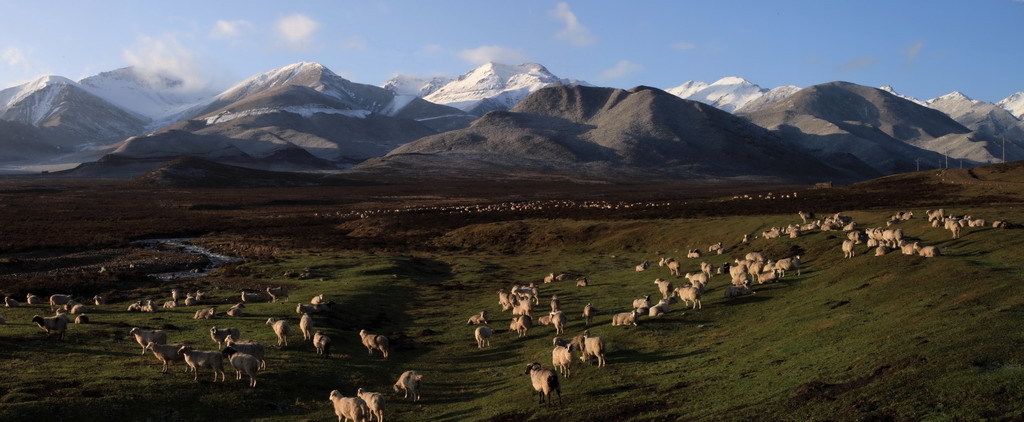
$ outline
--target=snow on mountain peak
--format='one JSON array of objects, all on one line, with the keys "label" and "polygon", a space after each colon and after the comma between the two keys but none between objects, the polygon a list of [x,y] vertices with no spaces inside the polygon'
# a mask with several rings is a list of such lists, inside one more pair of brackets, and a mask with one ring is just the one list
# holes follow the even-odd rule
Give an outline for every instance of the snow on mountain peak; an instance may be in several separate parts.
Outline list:
[{"label": "snow on mountain peak", "polygon": [[725,77],[718,80],[710,85],[756,85],[740,77],[730,76],[729,77]]},{"label": "snow on mountain peak", "polygon": [[[467,111],[471,111],[478,108],[482,102],[487,101],[487,109],[510,109],[531,93],[547,86],[569,84],[587,84],[581,81],[563,80],[552,74],[542,65],[535,63],[528,63],[517,65],[508,65],[492,62],[488,62],[462,75],[423,98],[429,101],[454,107]],[[481,113],[489,110],[478,109],[474,112]]]},{"label": "snow on mountain peak", "polygon": [[321,64],[314,62],[298,62],[279,68],[270,70],[256,75],[230,88],[218,97],[223,100],[228,100],[241,98],[247,95],[280,86],[295,85],[306,85],[316,89],[316,85],[325,78],[343,79]]},{"label": "snow on mountain peak", "polygon": [[728,112],[733,112],[763,95],[769,91],[740,77],[731,76],[722,78],[709,85],[703,82],[690,81],[679,86],[666,91],[685,99],[701,102],[718,108]]},{"label": "snow on mountain peak", "polygon": [[916,98],[904,95],[897,92],[893,86],[889,85],[885,85],[878,88],[881,90],[887,92],[895,96],[915,103],[924,106],[929,107],[929,102],[919,100]]},{"label": "snow on mountain peak", "polygon": [[422,97],[429,95],[452,80],[448,77],[440,76],[434,77],[429,79],[413,75],[401,74],[397,74],[382,85],[383,88],[393,92],[398,95],[404,95]]},{"label": "snow on mountain peak", "polygon": [[938,101],[947,100],[945,101],[954,100],[959,100],[976,101],[959,91],[954,91],[950,93],[931,100],[930,99],[929,103],[933,103]]},{"label": "snow on mountain peak", "polygon": [[998,102],[997,105],[1005,109],[1018,118],[1024,120],[1024,92],[1018,92]]},{"label": "snow on mountain peak", "polygon": [[82,79],[78,84],[85,90],[121,108],[141,115],[154,121],[156,126],[176,119],[180,115],[190,109],[210,102],[216,92],[209,89],[196,89],[188,87],[181,78],[146,72],[134,67],[125,67]]}]

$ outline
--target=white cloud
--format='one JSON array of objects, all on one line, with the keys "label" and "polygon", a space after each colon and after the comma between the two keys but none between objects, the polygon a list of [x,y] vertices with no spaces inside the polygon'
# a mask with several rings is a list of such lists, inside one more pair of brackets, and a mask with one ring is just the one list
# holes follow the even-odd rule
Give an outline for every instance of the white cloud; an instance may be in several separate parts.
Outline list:
[{"label": "white cloud", "polygon": [[0,54],[0,58],[10,67],[20,67],[25,68],[29,66],[24,52],[20,48],[13,46],[9,46]]},{"label": "white cloud", "polygon": [[918,55],[925,45],[923,41],[919,41],[906,47],[906,59],[903,66],[909,66],[913,65],[916,60]]},{"label": "white cloud", "polygon": [[159,38],[140,36],[135,45],[122,51],[124,59],[138,70],[141,74],[151,76],[155,78],[162,77],[178,78],[183,82],[181,88],[184,91],[201,90],[207,85],[208,78],[201,69],[196,54],[185,47],[174,36],[166,35]]},{"label": "white cloud", "polygon": [[506,64],[518,64],[526,61],[526,55],[519,49],[510,49],[494,45],[489,46],[481,46],[474,49],[461,50],[457,55],[463,60],[472,64],[481,64],[489,62],[496,62]]},{"label": "white cloud", "polygon": [[237,20],[231,21],[223,20],[219,20],[215,23],[210,35],[211,38],[228,40],[231,39],[235,39],[253,30],[255,25],[245,20]]},{"label": "white cloud", "polygon": [[619,79],[631,74],[644,70],[644,66],[625,60],[621,60],[614,66],[602,72],[600,76],[600,80],[610,80]]},{"label": "white cloud", "polygon": [[565,28],[556,34],[556,38],[568,41],[573,47],[580,47],[590,45],[594,43],[596,39],[591,33],[589,29],[580,23],[576,15],[570,10],[569,5],[565,2],[559,2],[551,13],[555,17],[563,21]]},{"label": "white cloud", "polygon": [[677,42],[670,45],[671,48],[678,50],[684,51],[696,49],[696,44],[689,42]]},{"label": "white cloud", "polygon": [[876,63],[879,60],[875,57],[866,56],[854,59],[839,66],[838,70],[843,71],[851,71],[860,69],[868,67]]},{"label": "white cloud", "polygon": [[316,31],[320,26],[318,22],[303,14],[293,14],[277,21],[274,26],[277,34],[285,46],[290,49],[299,51],[307,49],[312,41]]},{"label": "white cloud", "polygon": [[341,45],[342,48],[348,50],[366,50],[368,47],[366,43],[362,38],[357,36],[353,36],[343,41]]}]

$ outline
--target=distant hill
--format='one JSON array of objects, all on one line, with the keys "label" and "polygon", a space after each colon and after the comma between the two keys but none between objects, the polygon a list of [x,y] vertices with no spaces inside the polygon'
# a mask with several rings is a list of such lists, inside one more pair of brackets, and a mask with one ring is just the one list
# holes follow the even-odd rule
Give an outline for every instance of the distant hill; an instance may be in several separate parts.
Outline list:
[{"label": "distant hill", "polygon": [[143,186],[180,187],[242,188],[263,187],[310,186],[319,184],[323,176],[298,173],[290,173],[259,170],[227,165],[193,157],[181,157],[165,163],[135,179],[132,184]]}]

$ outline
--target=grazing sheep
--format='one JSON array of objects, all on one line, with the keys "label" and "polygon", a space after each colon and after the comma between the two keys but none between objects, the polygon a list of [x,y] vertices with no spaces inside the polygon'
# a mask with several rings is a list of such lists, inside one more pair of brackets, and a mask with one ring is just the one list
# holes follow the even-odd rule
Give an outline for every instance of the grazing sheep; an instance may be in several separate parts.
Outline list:
[{"label": "grazing sheep", "polygon": [[589,303],[583,308],[583,317],[586,326],[589,326],[592,321],[592,318],[598,313],[598,309]]},{"label": "grazing sheep", "polygon": [[755,292],[747,285],[743,285],[739,286],[728,286],[724,293],[725,298],[729,298],[738,297],[751,294]]},{"label": "grazing sheep", "polygon": [[669,297],[670,293],[674,288],[672,282],[659,278],[653,282],[658,286],[659,292],[663,295],[663,299]]},{"label": "grazing sheep", "polygon": [[844,254],[844,258],[850,258],[854,257],[856,253],[855,250],[855,241],[849,240],[845,240],[842,244],[842,250]]},{"label": "grazing sheep", "polygon": [[222,350],[223,354],[227,356],[231,365],[234,369],[236,374],[236,380],[241,380],[243,371],[250,379],[250,386],[254,388],[256,385],[256,375],[261,365],[261,361],[256,357],[239,351],[231,347],[227,347]]},{"label": "grazing sheep", "polygon": [[388,359],[390,349],[389,344],[389,340],[386,336],[368,333],[365,329],[359,332],[362,343],[368,350],[368,355],[372,356],[374,350],[380,350],[383,355],[384,359]]},{"label": "grazing sheep", "polygon": [[556,370],[544,369],[538,362],[527,365],[525,374],[530,375],[532,385],[535,391],[540,394],[540,399],[539,403],[544,404],[546,398],[549,405],[551,392],[558,392],[559,400],[561,404],[561,397],[560,386]]},{"label": "grazing sheep", "polygon": [[598,362],[598,367],[603,367],[606,365],[605,354],[606,350],[604,340],[600,337],[590,337],[589,331],[585,330],[582,335],[583,341],[581,360],[587,362],[591,356],[597,358]]},{"label": "grazing sheep", "polygon": [[666,298],[661,300],[657,305],[655,305],[649,309],[649,317],[655,317],[660,316],[668,312],[669,301],[670,300]]},{"label": "grazing sheep", "polygon": [[552,312],[559,311],[560,309],[560,300],[558,296],[559,295],[552,295],[550,306]]},{"label": "grazing sheep", "polygon": [[703,289],[709,283],[710,279],[708,275],[702,272],[700,273],[688,273],[684,276],[691,284],[692,287]]},{"label": "grazing sheep", "polygon": [[271,326],[275,333],[278,339],[278,346],[288,346],[288,340],[287,338],[290,333],[290,326],[286,320],[274,320],[274,318],[269,318],[266,323],[267,325]]},{"label": "grazing sheep", "polygon": [[130,330],[129,335],[134,337],[137,342],[142,348],[142,354],[144,355],[146,350],[146,346],[151,343],[163,344],[167,344],[167,333],[161,330],[151,330],[153,331],[142,330],[137,327],[135,327]]},{"label": "grazing sheep", "polygon": [[486,310],[479,312],[481,313],[471,316],[468,320],[467,325],[472,325],[485,324],[489,323],[488,318],[488,314]]},{"label": "grazing sheep", "polygon": [[493,334],[493,330],[486,326],[481,326],[476,328],[474,335],[479,349],[489,346],[489,339]]},{"label": "grazing sheep", "polygon": [[589,284],[588,280],[585,276],[584,278],[578,279],[577,282],[576,286],[579,287],[587,287]]},{"label": "grazing sheep", "polygon": [[15,299],[8,296],[4,297],[5,307],[11,308],[12,307],[18,307],[21,303]]},{"label": "grazing sheep", "polygon": [[199,319],[211,319],[215,318],[216,314],[216,309],[212,307],[210,308],[198,309],[194,315],[194,319],[198,320]]},{"label": "grazing sheep", "polygon": [[72,300],[71,296],[62,294],[55,294],[50,296],[49,301],[51,308],[52,309],[66,304]]},{"label": "grazing sheep", "polygon": [[313,319],[309,313],[303,313],[300,319],[300,331],[302,332],[304,340],[311,340],[313,335],[312,330],[314,323]]},{"label": "grazing sheep", "polygon": [[244,291],[242,291],[240,295],[241,299],[241,302],[246,303],[258,302],[259,297],[258,293],[252,293]]},{"label": "grazing sheep", "polygon": [[620,313],[613,315],[611,326],[625,326],[632,325],[637,326],[637,319],[639,315],[643,315],[635,311],[631,312],[625,313]]},{"label": "grazing sheep", "polygon": [[260,360],[261,364],[260,369],[266,369],[265,350],[265,346],[257,340],[239,340],[235,337],[230,335],[225,338],[225,347],[231,347],[241,352],[254,356]]},{"label": "grazing sheep", "polygon": [[244,307],[244,303],[237,303],[230,308],[226,313],[228,316],[237,317],[241,317],[245,316]]},{"label": "grazing sheep", "polygon": [[701,297],[703,292],[703,288],[693,287],[679,287],[674,290],[674,295],[684,303],[684,307],[693,302],[692,309],[697,309],[702,308],[701,301]]},{"label": "grazing sheep", "polygon": [[44,330],[48,336],[53,332],[58,332],[58,340],[63,340],[67,329],[68,319],[62,316],[44,317],[36,315],[30,320]]},{"label": "grazing sheep", "polygon": [[240,330],[237,328],[231,328],[219,329],[215,326],[210,329],[210,336],[213,341],[217,343],[218,347],[223,347],[225,341],[228,336],[230,336],[236,339],[240,338]]},{"label": "grazing sheep", "polygon": [[316,331],[313,336],[313,344],[316,350],[317,354],[322,356],[326,358],[330,358],[330,354],[331,338],[323,334],[319,331]]},{"label": "grazing sheep", "polygon": [[670,272],[670,275],[676,276],[680,276],[680,271],[681,265],[678,261],[672,260],[666,264]]},{"label": "grazing sheep", "polygon": [[651,306],[650,297],[649,295],[648,295],[641,299],[635,299],[632,304],[634,309],[644,308],[648,308]]},{"label": "grazing sheep", "polygon": [[794,257],[781,259],[775,263],[774,267],[776,272],[780,278],[784,278],[787,271],[791,271],[796,270],[798,277],[800,274],[800,266],[801,256],[798,255]]},{"label": "grazing sheep", "polygon": [[399,378],[393,386],[393,388],[396,393],[400,392],[404,392],[405,394],[404,398],[411,398],[412,401],[418,401],[420,397],[419,389],[422,378],[417,372],[409,370],[411,371],[405,371]]},{"label": "grazing sheep", "polygon": [[26,304],[31,305],[36,305],[43,304],[42,298],[33,294],[29,293],[26,296]]},{"label": "grazing sheep", "polygon": [[572,351],[570,348],[556,345],[552,350],[552,364],[561,374],[567,378],[571,376],[571,366],[573,359]]},{"label": "grazing sheep", "polygon": [[323,305],[323,303],[316,305],[306,305],[301,303],[296,305],[296,313],[300,315],[303,314],[309,314],[316,313],[318,310],[317,305]]},{"label": "grazing sheep", "polygon": [[562,312],[560,311],[550,312],[551,322],[554,326],[556,330],[556,334],[564,334],[564,328],[567,321],[567,316]]},{"label": "grazing sheep", "polygon": [[[183,344],[159,344],[154,342],[150,342],[144,347],[144,351],[147,350],[151,351],[156,358],[163,363],[161,373],[166,373],[170,362],[184,362],[184,357],[177,352],[185,345]],[[189,367],[185,366],[185,371],[187,371]]]},{"label": "grazing sheep", "polygon": [[537,318],[537,324],[540,325],[547,326],[551,325],[552,318],[551,318],[550,314],[545,316],[541,316]]},{"label": "grazing sheep", "polygon": [[272,302],[277,302],[277,300],[281,298],[285,298],[289,297],[289,292],[287,288],[283,287],[267,287],[266,290],[267,294],[272,298]]},{"label": "grazing sheep", "polygon": [[330,394],[329,398],[333,404],[335,413],[338,418],[338,422],[348,421],[351,420],[355,422],[366,422],[369,416],[370,411],[364,400],[358,397],[345,397],[337,390],[333,390]]},{"label": "grazing sheep", "polygon": [[86,314],[81,314],[76,317],[76,318],[74,322],[76,324],[86,324],[90,323],[90,319],[88,315]]},{"label": "grazing sheep", "polygon": [[513,318],[510,323],[510,330],[515,331],[518,335],[518,337],[524,337],[527,335],[527,331],[533,326],[532,322],[532,318],[528,315],[523,315],[516,318]]},{"label": "grazing sheep", "polygon": [[198,351],[192,350],[190,346],[185,345],[180,348],[178,353],[183,356],[185,362],[191,371],[195,373],[194,380],[198,382],[198,368],[203,367],[208,367],[212,369],[214,377],[213,382],[217,382],[217,374],[220,373],[222,381],[226,381],[226,375],[223,368],[223,354],[218,351]]},{"label": "grazing sheep", "polygon": [[745,260],[750,261],[761,261],[761,262],[765,261],[765,259],[763,255],[759,252],[750,252],[745,255]]},{"label": "grazing sheep", "polygon": [[[365,402],[371,414],[376,417],[377,422],[383,422],[385,405],[385,398],[383,394],[374,392],[367,391],[361,388],[357,389],[357,396]],[[370,418],[368,414],[367,419]]]}]

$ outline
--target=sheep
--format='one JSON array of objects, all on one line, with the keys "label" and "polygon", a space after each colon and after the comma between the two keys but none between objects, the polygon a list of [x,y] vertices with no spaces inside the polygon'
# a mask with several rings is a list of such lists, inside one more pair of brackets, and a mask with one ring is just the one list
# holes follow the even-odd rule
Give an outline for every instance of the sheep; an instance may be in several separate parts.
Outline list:
[{"label": "sheep", "polygon": [[239,351],[231,347],[227,347],[222,350],[223,355],[228,356],[229,362],[234,369],[236,374],[236,380],[241,380],[243,371],[250,379],[250,386],[254,388],[256,385],[256,375],[262,362],[256,357]]},{"label": "sheep", "polygon": [[329,397],[333,404],[335,413],[338,418],[338,422],[348,421],[351,420],[355,422],[366,422],[370,411],[364,400],[358,397],[345,397],[337,390],[332,390]]},{"label": "sheep", "polygon": [[62,316],[44,317],[36,315],[30,320],[44,330],[48,336],[53,332],[58,332],[58,340],[63,340],[67,329],[68,319]]},{"label": "sheep", "polygon": [[546,369],[542,368],[538,362],[527,365],[525,374],[530,375],[532,385],[535,391],[540,394],[540,399],[539,403],[543,404],[546,397],[549,405],[550,403],[550,396],[552,392],[558,392],[559,400],[561,404],[561,397],[560,386],[556,370]]},{"label": "sheep", "polygon": [[171,290],[171,293],[172,299],[176,302],[183,298],[183,294],[182,293],[179,289],[176,288]]},{"label": "sheep", "polygon": [[749,234],[744,234],[742,239],[741,242],[742,243],[749,243]]},{"label": "sheep", "polygon": [[186,306],[194,306],[199,304],[199,300],[192,294],[187,294],[187,295],[183,303],[185,307]]},{"label": "sheep", "polygon": [[198,320],[199,319],[211,319],[215,318],[216,314],[216,309],[212,307],[210,308],[198,309],[194,315],[194,319]]},{"label": "sheep", "polygon": [[303,314],[307,314],[316,313],[318,310],[317,305],[306,305],[301,303],[296,305],[296,314],[302,315]]},{"label": "sheep", "polygon": [[50,295],[49,302],[52,310],[53,309],[59,306],[66,304],[73,299],[69,295],[59,294]]},{"label": "sheep", "polygon": [[330,358],[330,354],[331,338],[323,334],[319,331],[316,331],[313,336],[313,344],[316,350],[317,354],[322,356],[326,358]]},{"label": "sheep", "polygon": [[[150,342],[144,347],[144,351],[147,350],[151,351],[158,360],[162,362],[162,368],[161,373],[166,373],[170,362],[183,362],[184,360],[183,356],[177,352],[185,345],[183,344],[159,344],[154,342]],[[183,370],[188,371],[188,367],[186,365]]]},{"label": "sheep", "polygon": [[31,305],[36,305],[43,304],[43,302],[41,298],[40,297],[30,293],[29,292],[26,296],[26,304]]},{"label": "sheep", "polygon": [[555,311],[550,314],[552,323],[556,330],[556,334],[564,334],[564,328],[567,321],[567,317],[563,312],[559,311]]},{"label": "sheep", "polygon": [[638,272],[642,272],[646,270],[649,266],[649,262],[645,260],[640,264],[635,267],[635,271]]},{"label": "sheep", "polygon": [[670,275],[676,276],[680,276],[680,272],[681,264],[677,261],[674,260],[667,263],[667,266],[670,272]]},{"label": "sheep", "polygon": [[650,296],[648,295],[641,299],[635,299],[632,304],[634,309],[643,308],[647,308],[651,307]]},{"label": "sheep", "polygon": [[276,303],[279,298],[285,298],[289,297],[289,292],[287,288],[278,286],[280,287],[267,287],[266,290],[267,294],[271,297],[272,301]]},{"label": "sheep", "polygon": [[287,320],[276,320],[273,318],[269,318],[266,322],[267,325],[271,326],[276,335],[278,339],[278,346],[288,346],[288,336],[290,333],[290,326]]},{"label": "sheep", "polygon": [[625,313],[620,313],[613,315],[611,326],[625,326],[632,325],[637,326],[637,318],[640,314],[636,311]]},{"label": "sheep", "polygon": [[743,285],[739,286],[728,286],[724,293],[725,298],[729,298],[738,297],[751,294],[755,292],[747,285]]},{"label": "sheep", "polygon": [[554,346],[552,350],[552,364],[561,374],[567,378],[571,375],[570,371],[573,358],[572,350],[570,348],[562,346]]},{"label": "sheep", "polygon": [[163,307],[168,309],[171,308],[175,308],[178,306],[177,302],[173,300],[169,300],[169,301],[164,302]]},{"label": "sheep", "polygon": [[127,312],[141,312],[142,310],[142,303],[140,300],[129,305],[126,309]]},{"label": "sheep", "polygon": [[517,301],[516,296],[510,293],[500,289],[497,292],[499,297],[498,304],[502,307],[502,311],[509,311],[515,306]]},{"label": "sheep", "polygon": [[670,293],[674,288],[672,282],[668,281],[658,278],[653,282],[658,286],[659,292],[663,295],[663,299],[669,297]]},{"label": "sheep", "polygon": [[250,303],[258,301],[259,297],[258,293],[252,293],[241,290],[240,297],[241,302],[246,303]]},{"label": "sheep", "polygon": [[685,277],[691,284],[691,286],[702,289],[708,284],[709,280],[709,276],[704,273],[686,273]]},{"label": "sheep", "polygon": [[90,323],[90,319],[88,315],[86,314],[81,314],[76,317],[76,318],[74,322],[76,324],[86,324]]},{"label": "sheep", "polygon": [[404,392],[405,394],[404,398],[411,398],[412,401],[418,401],[420,397],[419,390],[420,384],[423,376],[414,371],[410,370],[403,372],[399,378],[393,386],[395,393]]},{"label": "sheep", "polygon": [[669,262],[674,261],[674,258],[671,258],[661,257],[658,264],[659,267],[663,267]]},{"label": "sheep", "polygon": [[961,232],[961,226],[958,224],[951,224],[949,228],[952,234],[952,238],[957,240],[960,236]]},{"label": "sheep", "polygon": [[604,340],[600,337],[590,337],[589,331],[585,330],[582,335],[583,339],[583,343],[581,359],[583,361],[588,361],[590,357],[595,357],[598,361],[598,367],[602,367],[606,366],[605,354],[606,350]]},{"label": "sheep", "polygon": [[[367,391],[361,388],[357,389],[357,396],[365,402],[371,414],[376,417],[377,422],[383,422],[385,405],[385,398],[383,394]],[[369,414],[366,418],[369,419]]]},{"label": "sheep", "polygon": [[217,374],[220,373],[222,382],[226,380],[226,375],[223,368],[223,354],[218,351],[198,351],[192,350],[190,346],[184,345],[177,352],[183,356],[185,362],[191,371],[195,373],[194,380],[198,382],[198,368],[203,367],[208,367],[212,369],[214,377],[213,382],[217,382]]},{"label": "sheep", "polygon": [[660,316],[668,312],[669,300],[668,298],[660,300],[658,304],[654,306],[649,309],[649,317],[655,317]]},{"label": "sheep", "polygon": [[199,290],[197,290],[194,294],[194,298],[195,298],[197,302],[201,302],[203,300],[206,293]]},{"label": "sheep", "polygon": [[21,303],[15,299],[8,296],[4,297],[5,307],[11,308],[12,307],[18,307]]},{"label": "sheep", "polygon": [[524,337],[527,335],[527,331],[533,326],[532,322],[532,318],[528,315],[523,315],[516,318],[513,318],[510,323],[510,330],[515,331],[518,335],[518,337]]},{"label": "sheep", "polygon": [[722,255],[725,251],[722,242],[719,242],[708,246],[708,252],[710,253],[714,252],[718,255]]},{"label": "sheep", "polygon": [[390,349],[389,344],[389,340],[386,336],[368,333],[365,329],[359,331],[359,333],[362,343],[368,350],[368,355],[372,356],[374,350],[380,350],[384,359],[388,359]]},{"label": "sheep", "polygon": [[137,342],[142,348],[142,355],[145,354],[146,347],[149,343],[166,344],[167,342],[167,333],[161,330],[151,330],[153,331],[142,330],[138,327],[134,327],[129,331],[129,335],[134,337]]},{"label": "sheep", "polygon": [[476,340],[478,348],[483,348],[489,345],[489,339],[493,334],[493,330],[486,326],[481,326],[476,328],[474,332],[474,336]]},{"label": "sheep", "polygon": [[775,263],[775,270],[778,274],[780,278],[784,278],[786,271],[796,270],[798,277],[800,274],[800,264],[801,256],[798,255],[794,257],[781,259]]},{"label": "sheep", "polygon": [[884,245],[880,245],[875,249],[875,253],[874,256],[883,256],[887,254],[890,251],[888,246]]},{"label": "sheep", "polygon": [[582,315],[586,326],[590,325],[594,316],[598,313],[598,309],[589,303],[584,307]]},{"label": "sheep", "polygon": [[932,246],[926,246],[922,247],[917,241],[913,245],[914,249],[919,256],[926,257],[935,257],[941,255],[939,248]]},{"label": "sheep", "polygon": [[555,281],[555,274],[553,273],[551,273],[543,278],[543,283],[547,284],[552,282]]},{"label": "sheep", "polygon": [[518,303],[518,306],[514,307],[512,311],[513,315],[532,315],[533,304],[534,303],[528,300],[525,300]]},{"label": "sheep", "polygon": [[549,315],[541,316],[537,318],[537,324],[540,325],[547,326],[551,325],[552,319],[552,318],[549,313]]},{"label": "sheep", "polygon": [[842,244],[842,250],[844,254],[844,258],[851,258],[856,255],[855,246],[855,242],[851,240],[845,240]]},{"label": "sheep", "polygon": [[702,288],[694,287],[679,287],[674,290],[674,295],[684,302],[684,308],[688,303],[693,302],[692,309],[698,309],[702,308],[701,299],[700,301],[703,292]]},{"label": "sheep", "polygon": [[150,313],[156,312],[157,307],[153,302],[152,300],[147,300],[145,304],[144,304],[140,307],[140,311]]},{"label": "sheep", "polygon": [[748,261],[761,261],[761,262],[765,261],[765,259],[763,255],[759,252],[750,252],[745,255],[745,259]]},{"label": "sheep", "polygon": [[261,364],[260,369],[266,369],[265,350],[265,346],[257,340],[240,340],[232,335],[230,335],[225,338],[224,345],[227,347],[231,347],[241,352],[254,356],[260,360]]},{"label": "sheep", "polygon": [[300,319],[300,330],[303,335],[303,340],[312,340],[312,328],[314,324],[313,318],[311,317],[309,313],[303,313]]},{"label": "sheep", "polygon": [[579,287],[587,287],[589,284],[589,282],[587,278],[585,276],[584,278],[578,279],[577,282],[576,286]]},{"label": "sheep", "polygon": [[472,325],[485,324],[489,323],[488,318],[488,314],[486,310],[481,312],[470,317],[465,325]]},{"label": "sheep", "polygon": [[559,274],[555,276],[555,281],[564,281],[569,278],[571,277],[571,275],[567,273],[559,273]]},{"label": "sheep", "polygon": [[550,307],[552,312],[559,311],[560,309],[560,300],[558,296],[559,295],[552,295],[552,297],[550,303]]},{"label": "sheep", "polygon": [[697,259],[701,257],[701,251],[698,249],[692,249],[688,251],[687,256],[688,259]]},{"label": "sheep", "polygon": [[327,302],[323,294],[318,294],[320,295],[315,296],[310,300],[310,304],[313,305],[317,305],[322,304]]},{"label": "sheep", "polygon": [[757,279],[758,277],[758,284],[767,284],[774,283],[778,281],[778,276],[776,272],[772,271],[764,271],[766,272],[759,273]]},{"label": "sheep", "polygon": [[905,243],[900,246],[901,253],[904,255],[915,255],[917,254],[917,250],[915,249],[913,244],[912,244]]},{"label": "sheep", "polygon": [[231,328],[219,329],[215,326],[210,329],[210,336],[213,341],[217,343],[218,347],[223,347],[223,344],[228,336],[230,336],[237,339],[241,337],[240,334],[240,330],[237,328]]},{"label": "sheep", "polygon": [[701,270],[701,272],[707,275],[708,279],[713,278],[714,266],[711,264],[706,262],[702,262],[700,266]]},{"label": "sheep", "polygon": [[315,307],[315,311],[319,313],[320,312],[327,312],[333,309],[335,305],[335,301],[327,301],[327,302],[315,305],[312,305]]},{"label": "sheep", "polygon": [[226,313],[228,316],[237,317],[241,317],[245,316],[244,307],[244,303],[237,303],[230,308]]}]

